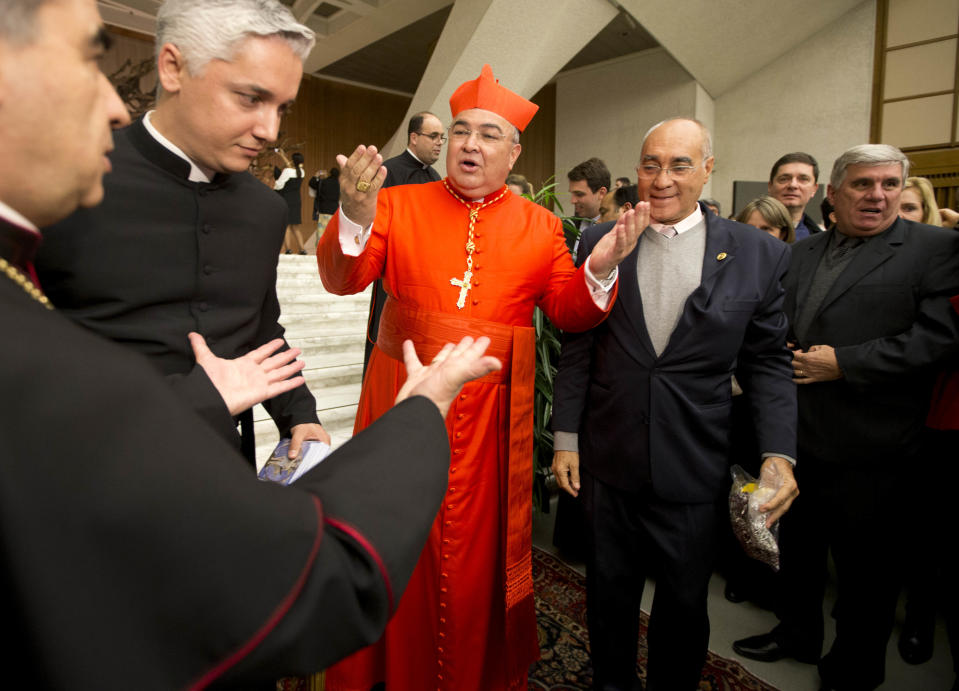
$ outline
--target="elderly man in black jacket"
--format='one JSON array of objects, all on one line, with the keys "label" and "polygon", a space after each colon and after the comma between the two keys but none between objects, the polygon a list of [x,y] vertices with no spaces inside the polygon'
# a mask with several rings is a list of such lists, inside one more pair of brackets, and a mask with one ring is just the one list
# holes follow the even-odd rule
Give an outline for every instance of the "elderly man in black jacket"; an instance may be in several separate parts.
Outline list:
[{"label": "elderly man in black jacket", "polygon": [[[788,656],[818,665],[825,689],[874,689],[883,682],[886,644],[895,618],[902,539],[912,492],[921,491],[915,484],[921,434],[937,369],[959,350],[959,323],[948,299],[959,292],[959,234],[898,218],[899,199],[908,171],[908,158],[894,146],[864,145],[851,148],[835,161],[827,194],[837,217],[836,229],[796,243],[784,282],[799,403],[798,478],[804,493],[782,524],[782,602],[779,625],[771,632],[737,641],[733,648],[744,657],[771,662]],[[827,550],[832,550],[838,582],[837,637],[830,651],[821,659]]]}]

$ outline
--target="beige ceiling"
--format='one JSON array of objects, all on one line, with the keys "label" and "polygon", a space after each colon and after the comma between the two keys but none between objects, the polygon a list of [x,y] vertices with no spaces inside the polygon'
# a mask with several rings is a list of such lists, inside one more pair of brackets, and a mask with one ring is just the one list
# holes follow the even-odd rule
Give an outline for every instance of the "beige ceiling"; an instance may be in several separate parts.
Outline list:
[{"label": "beige ceiling", "polygon": [[[411,95],[415,92],[452,7],[450,0],[282,0],[301,21],[317,32],[317,44],[305,66],[305,71],[316,75]],[[658,46],[656,41],[622,11],[614,20],[565,66],[558,66],[557,71],[589,64]],[[99,0],[100,12],[107,23],[151,35],[155,34],[155,15],[163,0]]]},{"label": "beige ceiling", "polygon": [[[594,63],[661,45],[715,98],[859,4],[873,0],[744,0],[719,0],[710,4],[697,0],[671,0],[657,3],[646,0],[605,0],[621,10],[609,24],[566,65],[557,66],[557,72]],[[453,5],[450,0],[280,0],[317,33],[317,45],[304,67],[308,73],[411,95],[415,92]],[[156,12],[163,0],[98,0],[106,23],[153,35]]]}]

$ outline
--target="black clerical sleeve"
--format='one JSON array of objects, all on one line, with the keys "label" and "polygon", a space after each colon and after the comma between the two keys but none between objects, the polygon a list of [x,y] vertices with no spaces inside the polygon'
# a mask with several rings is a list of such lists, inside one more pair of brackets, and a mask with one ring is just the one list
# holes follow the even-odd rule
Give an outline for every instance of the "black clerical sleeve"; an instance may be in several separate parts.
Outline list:
[{"label": "black clerical sleeve", "polygon": [[0,370],[0,440],[4,478],[0,491],[3,604],[6,628],[14,634],[7,659],[27,660],[43,688],[148,689],[199,688],[226,681],[232,686],[321,669],[340,657],[379,638],[407,583],[446,488],[449,454],[444,422],[434,405],[422,397],[409,400],[339,450],[291,488],[260,482],[251,476],[234,449],[187,408],[139,355],[110,343],[38,305],[9,280],[0,281],[4,339],[0,339],[0,357],[9,365]]}]

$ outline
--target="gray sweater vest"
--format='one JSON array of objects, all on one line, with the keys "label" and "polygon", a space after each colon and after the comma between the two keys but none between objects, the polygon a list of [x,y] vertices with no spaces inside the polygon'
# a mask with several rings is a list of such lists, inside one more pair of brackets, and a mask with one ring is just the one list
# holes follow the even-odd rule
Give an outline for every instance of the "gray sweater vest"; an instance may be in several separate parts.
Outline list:
[{"label": "gray sweater vest", "polygon": [[637,263],[638,281],[647,330],[657,357],[662,354],[681,316],[686,299],[700,285],[706,237],[705,219],[694,227],[669,239],[649,227],[645,230],[642,237]]}]

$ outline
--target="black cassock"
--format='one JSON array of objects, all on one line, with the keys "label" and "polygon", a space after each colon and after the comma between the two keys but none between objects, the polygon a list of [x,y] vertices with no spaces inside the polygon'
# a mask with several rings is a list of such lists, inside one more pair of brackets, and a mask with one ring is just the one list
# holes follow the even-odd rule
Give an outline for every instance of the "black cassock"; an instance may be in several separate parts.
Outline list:
[{"label": "black cassock", "polygon": [[[2,652],[5,669],[28,675],[37,689],[166,689],[246,686],[286,675],[312,673],[379,637],[408,580],[446,488],[449,450],[444,423],[435,406],[422,396],[406,400],[289,488],[255,480],[241,456],[182,402],[140,355],[111,343],[43,307],[1,272],[0,467],[1,611],[9,639]],[[32,235],[0,220],[0,253],[10,264],[27,266]]]},{"label": "black cassock", "polygon": [[[190,165],[153,138],[140,120],[114,134],[113,171],[104,178],[105,200],[96,208],[79,210],[69,218],[43,231],[44,241],[36,258],[41,284],[58,309],[87,328],[146,355],[182,397],[226,438],[237,443],[236,423],[219,419],[220,397],[201,368],[197,366],[186,335],[193,330],[204,336],[215,355],[232,359],[284,334],[276,292],[276,265],[286,225],[286,204],[279,196],[248,173],[215,176],[210,183],[189,182]],[[283,437],[293,425],[317,422],[314,398],[305,385],[264,403]],[[252,455],[252,419],[249,415],[250,435],[244,427],[244,451]]]}]

